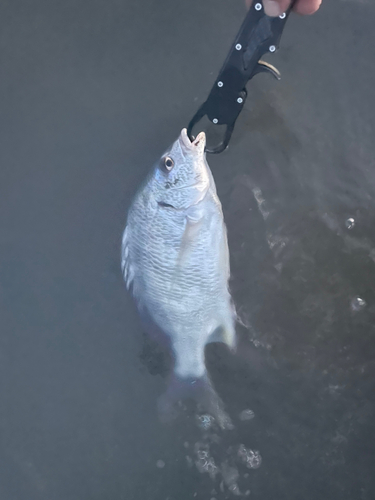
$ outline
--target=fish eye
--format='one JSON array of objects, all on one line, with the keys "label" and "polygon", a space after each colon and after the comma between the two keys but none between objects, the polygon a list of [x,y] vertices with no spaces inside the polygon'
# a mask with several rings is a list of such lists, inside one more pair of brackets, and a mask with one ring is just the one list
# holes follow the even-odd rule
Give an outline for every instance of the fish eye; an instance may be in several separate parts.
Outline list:
[{"label": "fish eye", "polygon": [[169,157],[165,157],[164,160],[164,165],[167,171],[171,171],[174,165],[174,163],[173,159]]}]

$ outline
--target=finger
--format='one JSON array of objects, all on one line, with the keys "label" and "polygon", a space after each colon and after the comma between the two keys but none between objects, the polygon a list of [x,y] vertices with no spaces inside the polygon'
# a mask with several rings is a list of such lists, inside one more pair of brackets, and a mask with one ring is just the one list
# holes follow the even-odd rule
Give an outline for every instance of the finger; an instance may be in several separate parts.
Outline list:
[{"label": "finger", "polygon": [[[290,0],[263,0],[264,9],[266,14],[269,16],[276,17],[280,15],[286,11],[290,4]],[[307,0],[298,0],[303,3]]]},{"label": "finger", "polygon": [[[286,11],[290,4],[290,0],[263,0],[265,10],[266,14],[270,16],[275,17],[281,14]],[[322,0],[298,0],[295,5],[293,9],[296,12],[303,15],[309,15],[315,13],[319,8],[321,4]],[[249,8],[257,0],[245,0],[246,6]]]},{"label": "finger", "polygon": [[295,5],[293,9],[296,12],[303,15],[310,15],[316,12],[319,8],[322,0],[298,0]]}]

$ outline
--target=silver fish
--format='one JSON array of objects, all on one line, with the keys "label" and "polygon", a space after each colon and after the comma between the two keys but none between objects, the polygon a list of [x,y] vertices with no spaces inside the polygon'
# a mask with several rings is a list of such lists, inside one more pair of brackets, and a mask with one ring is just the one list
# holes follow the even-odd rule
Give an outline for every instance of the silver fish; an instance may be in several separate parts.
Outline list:
[{"label": "silver fish", "polygon": [[132,289],[141,316],[169,338],[174,357],[174,368],[166,394],[159,401],[159,408],[164,416],[171,414],[175,402],[182,397],[191,396],[216,418],[221,428],[231,428],[230,418],[223,409],[223,403],[213,388],[205,366],[205,345],[211,342],[225,342],[233,351],[236,342],[235,327],[235,312],[228,286],[230,272],[227,237],[221,205],[217,195],[215,184],[205,156],[206,135],[201,132],[192,143],[184,128],[180,136],[154,167],[143,186],[136,195],[128,214],[127,224],[122,238],[122,271],[128,289]]}]

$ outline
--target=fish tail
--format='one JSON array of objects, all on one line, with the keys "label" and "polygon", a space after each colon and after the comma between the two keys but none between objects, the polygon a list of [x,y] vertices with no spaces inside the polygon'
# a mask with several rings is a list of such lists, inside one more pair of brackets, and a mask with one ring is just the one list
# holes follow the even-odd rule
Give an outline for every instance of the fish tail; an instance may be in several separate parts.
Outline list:
[{"label": "fish tail", "polygon": [[196,378],[181,378],[175,372],[171,375],[166,392],[159,398],[158,404],[159,416],[163,422],[174,420],[178,414],[177,403],[182,400],[192,399],[214,418],[222,429],[229,430],[234,428],[229,415],[225,412],[223,402],[215,390],[206,371],[202,377]]}]

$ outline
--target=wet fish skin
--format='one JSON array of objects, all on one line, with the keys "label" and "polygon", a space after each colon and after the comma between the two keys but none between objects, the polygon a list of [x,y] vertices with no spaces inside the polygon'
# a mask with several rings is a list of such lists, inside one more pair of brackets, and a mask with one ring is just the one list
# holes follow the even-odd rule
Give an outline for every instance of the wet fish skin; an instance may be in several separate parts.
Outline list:
[{"label": "wet fish skin", "polygon": [[180,136],[156,164],[136,196],[130,208],[122,242],[122,269],[127,288],[131,289],[141,315],[157,326],[169,338],[175,359],[174,368],[169,387],[160,404],[167,411],[171,410],[173,401],[186,394],[187,388],[195,390],[195,399],[214,415],[222,427],[231,427],[230,420],[223,410],[223,404],[213,388],[206,370],[204,352],[207,342],[225,342],[231,349],[235,349],[235,312],[228,287],[230,271],[227,238],[221,205],[217,195],[214,181],[205,157],[205,134],[201,133],[191,143],[184,128]]}]

